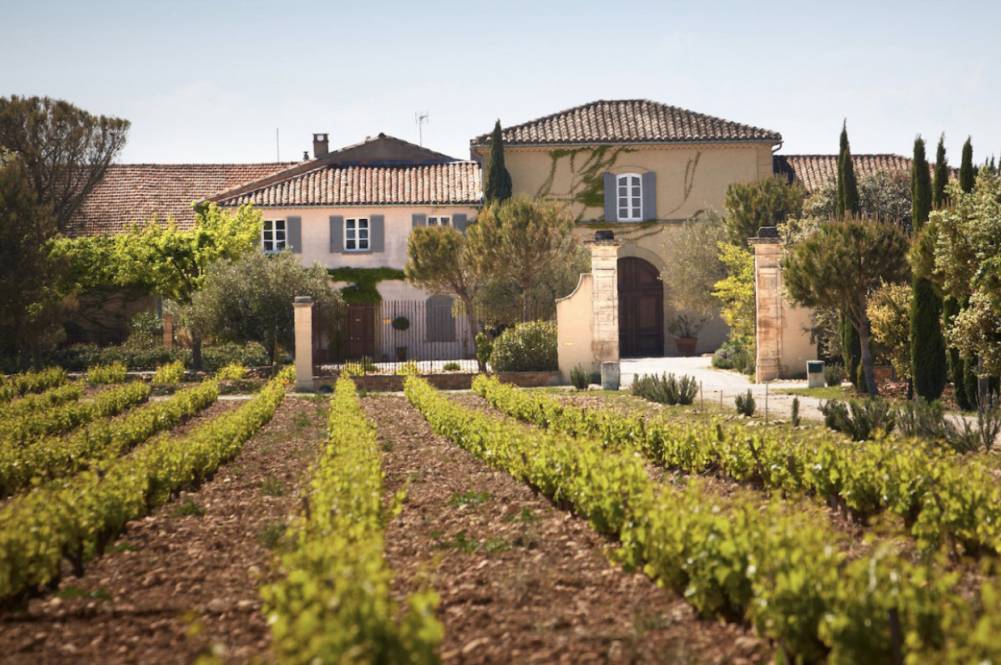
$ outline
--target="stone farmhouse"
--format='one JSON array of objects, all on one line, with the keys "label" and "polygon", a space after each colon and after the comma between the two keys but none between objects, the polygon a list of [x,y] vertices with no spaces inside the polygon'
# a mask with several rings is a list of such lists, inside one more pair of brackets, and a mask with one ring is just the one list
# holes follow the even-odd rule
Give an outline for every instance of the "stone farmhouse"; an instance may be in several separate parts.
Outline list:
[{"label": "stone farmhouse", "polygon": [[[685,286],[661,281],[665,252],[681,223],[722,207],[728,185],[781,175],[814,191],[835,178],[836,155],[783,155],[781,133],[646,100],[599,100],[503,129],[506,159],[515,193],[564,200],[576,219],[581,239],[589,240],[597,230],[612,230],[617,243],[612,260],[616,269],[618,352],[622,357],[674,355],[679,352],[669,329],[673,316],[664,291]],[[78,234],[113,233],[136,221],[173,218],[181,228],[193,224],[192,202],[206,200],[228,207],[251,203],[262,211],[261,248],[264,252],[292,251],[306,264],[318,263],[328,268],[403,268],[410,229],[422,225],[450,225],[461,231],[474,222],[482,201],[481,165],[489,153],[489,133],[471,139],[469,160],[457,159],[382,133],[341,149],[330,150],[328,133],[313,134],[313,155],[295,163],[223,164],[114,164],[77,215],[71,231]],[[452,316],[451,300],[391,278],[377,282],[383,305],[353,305],[349,314],[347,355],[393,360],[393,350],[384,346],[395,303],[420,302],[427,321],[416,332],[412,348],[431,347],[435,358],[469,357],[473,349],[462,318]],[[880,171],[910,171],[910,160],[898,155],[855,155],[858,176]],[[697,353],[713,351],[726,338],[726,324],[715,319],[698,334]],[[582,323],[580,345],[594,332]]]}]

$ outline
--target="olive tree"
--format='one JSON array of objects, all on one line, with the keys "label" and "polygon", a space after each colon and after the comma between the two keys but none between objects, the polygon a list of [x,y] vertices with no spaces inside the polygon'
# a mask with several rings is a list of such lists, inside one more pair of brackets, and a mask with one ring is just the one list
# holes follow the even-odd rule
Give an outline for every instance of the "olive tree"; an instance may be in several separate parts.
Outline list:
[{"label": "olive tree", "polygon": [[200,334],[218,341],[244,343],[253,341],[261,343],[267,350],[271,361],[275,361],[279,348],[291,349],[294,345],[294,322],[293,301],[296,296],[311,296],[324,319],[340,310],[340,295],[331,287],[326,270],[322,266],[304,267],[290,251],[271,256],[252,251],[234,260],[219,260],[206,267],[201,288],[193,294],[189,305],[181,309],[185,321]]},{"label": "olive tree", "polygon": [[819,227],[815,233],[790,248],[783,259],[784,281],[790,297],[799,304],[810,307],[831,307],[843,312],[859,336],[863,372],[868,393],[877,395],[873,364],[871,323],[867,312],[870,295],[885,282],[900,282],[908,276],[907,239],[895,225],[868,220],[831,221]]},{"label": "olive tree", "polygon": [[682,336],[696,336],[701,328],[720,311],[720,302],[714,295],[714,287],[727,276],[726,268],[720,258],[718,245],[725,240],[726,232],[718,218],[705,218],[686,221],[677,232],[671,236],[664,249],[664,267],[660,274],[667,288],[667,299],[678,318],[675,327],[679,328]]},{"label": "olive tree", "polygon": [[[424,226],[413,229],[408,239],[407,260],[404,270],[407,281],[418,287],[434,293],[451,295],[462,303],[473,344],[478,330],[478,323],[475,313],[474,298],[480,285],[480,277],[467,251],[464,234],[449,226]],[[481,362],[481,371],[486,369]]]}]

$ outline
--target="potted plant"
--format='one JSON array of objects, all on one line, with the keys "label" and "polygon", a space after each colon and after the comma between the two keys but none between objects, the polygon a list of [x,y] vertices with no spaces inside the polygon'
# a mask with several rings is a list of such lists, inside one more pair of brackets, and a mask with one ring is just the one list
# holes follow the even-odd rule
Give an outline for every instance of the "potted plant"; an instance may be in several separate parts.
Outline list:
[{"label": "potted plant", "polygon": [[679,313],[672,321],[669,325],[669,330],[675,337],[675,341],[678,352],[683,356],[694,356],[697,343],[697,336],[705,322],[704,318],[684,313]]},{"label": "potted plant", "polygon": [[[393,329],[400,332],[404,332],[408,330],[410,326],[410,320],[405,316],[399,315],[392,320],[391,325]],[[396,355],[396,360],[399,362],[403,362],[407,360],[408,352],[408,347],[405,345],[395,347]]]}]

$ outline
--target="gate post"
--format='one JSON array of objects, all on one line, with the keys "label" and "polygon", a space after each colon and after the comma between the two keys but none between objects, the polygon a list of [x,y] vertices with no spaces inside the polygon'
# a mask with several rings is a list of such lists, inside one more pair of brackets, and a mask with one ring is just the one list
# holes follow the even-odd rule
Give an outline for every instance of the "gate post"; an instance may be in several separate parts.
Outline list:
[{"label": "gate post", "polygon": [[756,341],[755,382],[760,383],[780,377],[782,348],[782,297],[780,268],[782,248],[776,229],[772,227],[762,227],[756,237],[748,239],[754,253],[754,269]]},{"label": "gate post", "polygon": [[295,390],[301,392],[312,392],[315,388],[314,384],[313,345],[313,299],[308,296],[296,296],[294,300],[295,364]]},{"label": "gate post", "polygon": [[613,239],[599,239],[596,233],[596,239],[590,244],[591,254],[592,296],[592,315],[593,325],[592,350],[595,362],[600,368],[601,362],[618,362],[620,353],[619,344],[619,322],[617,262],[620,243]]}]

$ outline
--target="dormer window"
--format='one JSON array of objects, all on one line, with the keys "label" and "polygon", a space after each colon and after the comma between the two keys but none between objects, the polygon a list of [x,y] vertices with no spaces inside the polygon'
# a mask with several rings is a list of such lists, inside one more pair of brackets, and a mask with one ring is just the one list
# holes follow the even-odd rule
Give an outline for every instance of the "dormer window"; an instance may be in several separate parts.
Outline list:
[{"label": "dormer window", "polygon": [[628,173],[616,175],[616,186],[617,220],[622,221],[642,221],[642,179],[639,174]]},{"label": "dormer window", "polygon": [[269,254],[281,252],[287,248],[287,229],[285,220],[265,220],[263,223],[261,241],[263,253]]}]

